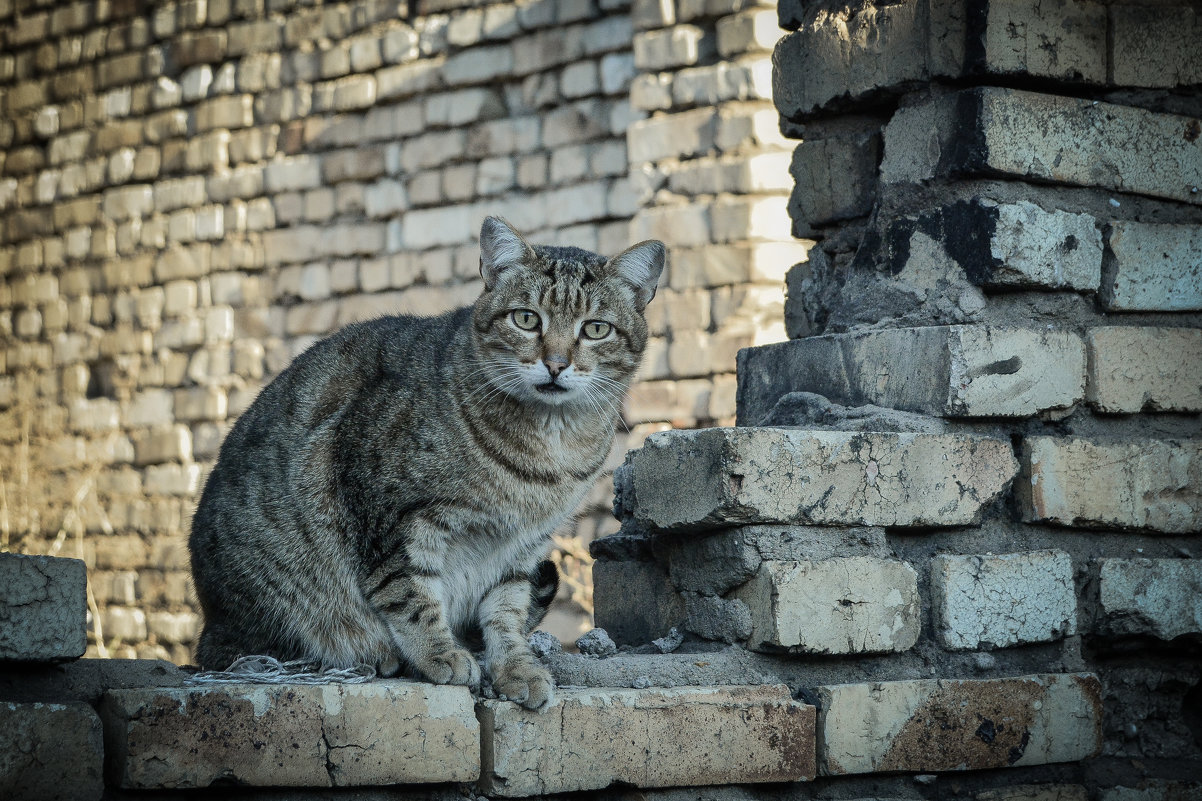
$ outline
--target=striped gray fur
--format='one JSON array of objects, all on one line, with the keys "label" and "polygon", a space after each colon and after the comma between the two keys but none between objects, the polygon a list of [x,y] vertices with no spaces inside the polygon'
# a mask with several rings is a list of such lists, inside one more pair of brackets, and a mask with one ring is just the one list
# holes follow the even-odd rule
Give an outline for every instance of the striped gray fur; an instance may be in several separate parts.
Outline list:
[{"label": "striped gray fur", "polygon": [[432,318],[394,316],[349,326],[312,346],[265,388],[228,434],[195,513],[190,541],[193,574],[205,621],[197,653],[202,668],[221,669],[243,654],[314,659],[339,668],[366,661],[388,676],[401,671],[439,683],[479,685],[481,660],[498,693],[537,709],[553,701],[552,679],[530,652],[525,636],[543,617],[559,580],[547,556],[552,532],[570,517],[601,469],[612,443],[621,405],[648,338],[642,309],[652,297],[667,254],[661,242],[643,242],[610,259],[576,248],[530,246],[506,222],[490,216],[481,230],[481,271],[485,289],[474,305]]}]

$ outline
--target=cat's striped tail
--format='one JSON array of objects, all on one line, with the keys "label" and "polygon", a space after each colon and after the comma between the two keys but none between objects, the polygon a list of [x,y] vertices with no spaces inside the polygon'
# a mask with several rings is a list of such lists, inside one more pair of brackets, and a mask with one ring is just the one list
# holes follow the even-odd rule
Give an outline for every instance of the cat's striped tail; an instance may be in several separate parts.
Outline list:
[{"label": "cat's striped tail", "polygon": [[526,626],[526,634],[535,629],[542,621],[546,615],[557,593],[559,585],[559,575],[555,564],[550,560],[544,560],[538,565],[530,576],[531,588],[531,604],[528,614]]}]

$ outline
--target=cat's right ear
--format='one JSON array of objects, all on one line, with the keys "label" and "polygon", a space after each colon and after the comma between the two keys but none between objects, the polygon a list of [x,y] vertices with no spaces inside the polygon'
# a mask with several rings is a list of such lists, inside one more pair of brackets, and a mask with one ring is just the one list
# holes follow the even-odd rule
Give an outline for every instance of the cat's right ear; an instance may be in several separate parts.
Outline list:
[{"label": "cat's right ear", "polygon": [[667,249],[661,241],[649,240],[634,245],[610,260],[607,266],[620,278],[633,288],[641,306],[645,307],[655,295],[657,284],[665,265],[667,257]]},{"label": "cat's right ear", "polygon": [[480,235],[480,271],[486,290],[491,291],[495,286],[499,275],[506,269],[522,263],[534,252],[518,233],[504,219],[489,215],[483,222]]}]

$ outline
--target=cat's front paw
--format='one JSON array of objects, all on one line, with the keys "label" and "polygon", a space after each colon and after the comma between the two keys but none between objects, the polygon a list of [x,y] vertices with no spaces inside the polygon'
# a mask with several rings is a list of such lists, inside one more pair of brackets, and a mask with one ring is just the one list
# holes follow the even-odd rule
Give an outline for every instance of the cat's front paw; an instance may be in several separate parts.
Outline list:
[{"label": "cat's front paw", "polygon": [[480,684],[480,668],[474,657],[467,650],[460,648],[451,648],[442,652],[433,654],[420,667],[421,671],[432,683],[439,684],[465,685],[474,690],[478,689]]},{"label": "cat's front paw", "polygon": [[516,702],[529,709],[542,711],[554,703],[554,683],[549,671],[539,664],[529,659],[508,660],[495,670],[493,687],[499,696],[505,699]]}]

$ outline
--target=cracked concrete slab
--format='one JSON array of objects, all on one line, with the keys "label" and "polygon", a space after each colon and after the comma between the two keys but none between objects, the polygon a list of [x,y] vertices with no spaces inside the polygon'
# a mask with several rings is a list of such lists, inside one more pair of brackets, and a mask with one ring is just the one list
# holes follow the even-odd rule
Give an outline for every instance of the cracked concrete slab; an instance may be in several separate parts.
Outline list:
[{"label": "cracked concrete slab", "polygon": [[87,611],[86,600],[86,568],[82,560],[54,557],[7,553],[0,553],[0,661],[59,661],[80,658],[86,650]]},{"label": "cracked concrete slab", "polygon": [[104,724],[108,781],[126,789],[196,788],[229,783],[254,786],[316,787],[471,781],[479,776],[479,728],[471,695],[465,687],[440,686],[402,680],[380,680],[364,684],[284,685],[235,684],[191,687],[114,690],[105,695],[100,711]]},{"label": "cracked concrete slab", "polygon": [[760,523],[781,524],[896,526],[954,526],[976,522],[983,507],[1002,493],[1018,470],[1009,441],[976,435],[811,431],[779,428],[717,429],[659,432],[648,437],[643,447],[628,454],[635,521],[649,527],[671,530],[694,530]]},{"label": "cracked concrete slab", "polygon": [[515,797],[604,788],[617,782],[638,787],[696,786],[795,781],[814,776],[814,707],[794,701],[785,685],[753,686],[684,687],[668,689],[561,688],[554,706],[540,714],[510,702],[484,700],[480,705],[483,759],[481,789],[490,796]]}]

